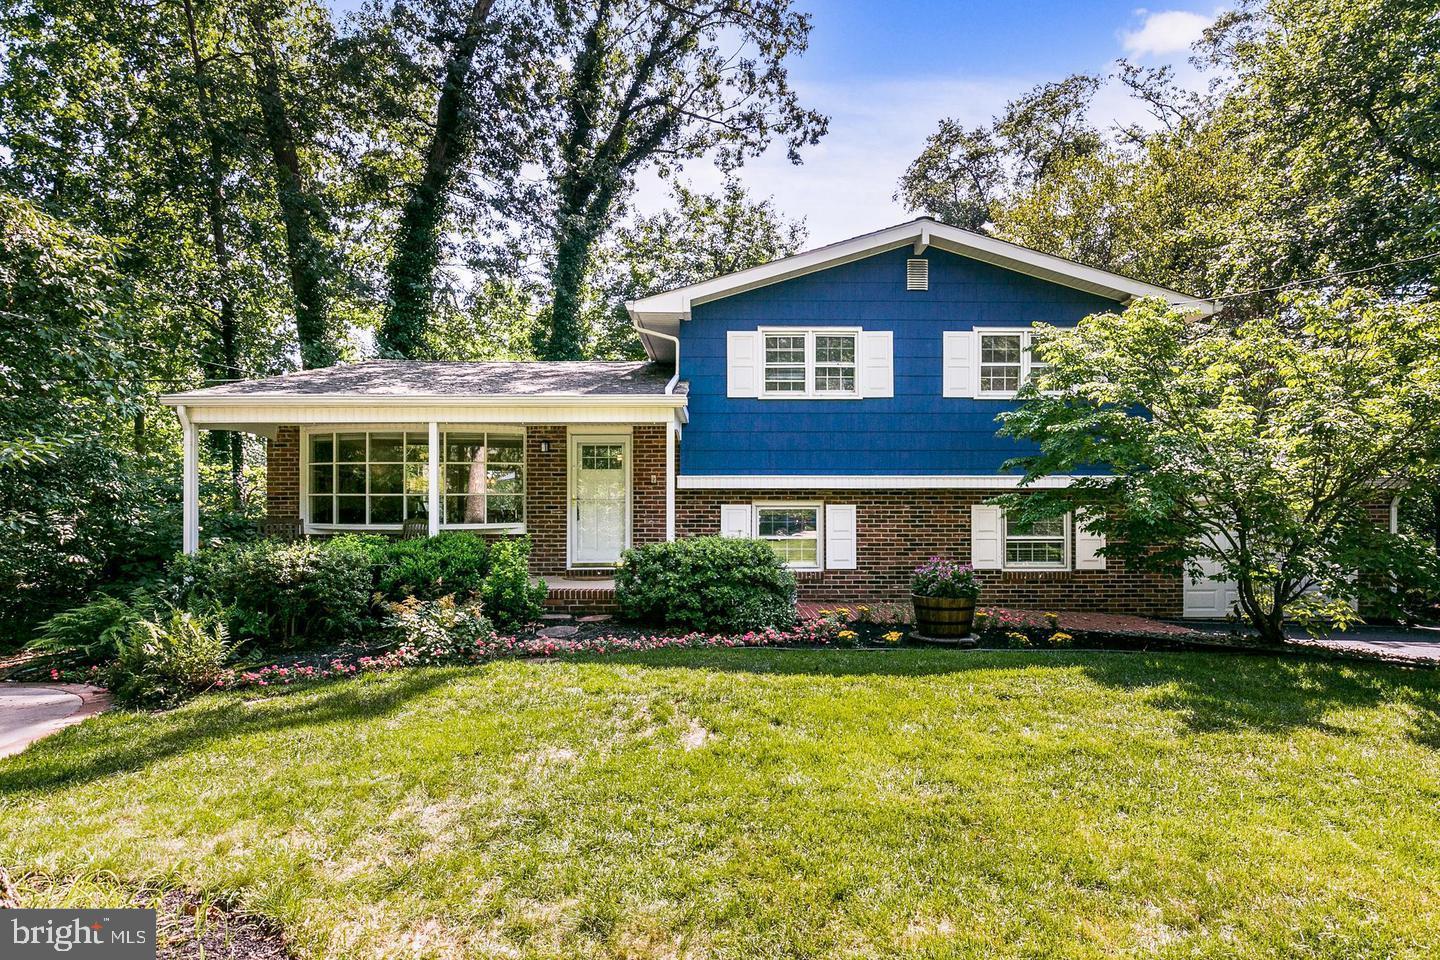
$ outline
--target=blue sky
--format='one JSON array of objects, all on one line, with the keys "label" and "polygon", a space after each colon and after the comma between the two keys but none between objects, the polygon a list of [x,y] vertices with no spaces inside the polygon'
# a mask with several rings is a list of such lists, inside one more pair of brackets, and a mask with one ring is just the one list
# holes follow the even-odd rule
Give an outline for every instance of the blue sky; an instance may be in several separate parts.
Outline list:
[{"label": "blue sky", "polygon": [[[782,213],[807,219],[810,246],[832,242],[913,217],[892,198],[898,178],[943,116],[954,116],[969,125],[984,123],[1011,99],[1038,83],[1076,72],[1111,72],[1118,56],[1149,65],[1177,64],[1183,79],[1199,82],[1186,62],[1190,44],[1221,8],[1215,3],[1172,3],[1148,9],[1112,0],[990,0],[946,3],[935,0],[796,0],[814,16],[810,48],[792,67],[792,78],[806,103],[831,115],[830,134],[816,147],[806,150],[803,166],[793,167],[778,150],[748,164],[740,175],[753,194],[773,197]],[[1093,120],[1102,124],[1143,120],[1143,112],[1111,85],[1097,96]],[[653,178],[642,178],[638,207],[648,211],[665,203],[666,189]],[[691,164],[685,175],[700,187],[719,181],[707,165]]]},{"label": "blue sky", "polygon": [[[805,103],[831,116],[830,132],[821,144],[804,152],[805,164],[795,168],[778,149],[746,165],[740,176],[755,196],[771,196],[782,213],[807,220],[810,245],[825,244],[913,217],[891,198],[898,178],[942,117],[953,116],[970,125],[984,123],[1008,101],[1038,83],[1076,72],[1110,72],[1120,56],[1148,65],[1177,63],[1183,80],[1197,81],[1186,61],[1189,45],[1222,7],[1223,0],[1177,0],[1147,9],[1115,0],[978,0],[948,3],[937,0],[795,0],[795,6],[812,14],[810,50],[791,65],[791,78]],[[1143,112],[1111,85],[1097,97],[1093,120],[1102,124],[1143,120]],[[653,176],[642,176],[635,205],[645,213],[665,205],[670,189]],[[703,189],[717,184],[720,178],[707,163],[691,163],[682,176]],[[354,9],[358,0],[331,0],[340,9]]]}]

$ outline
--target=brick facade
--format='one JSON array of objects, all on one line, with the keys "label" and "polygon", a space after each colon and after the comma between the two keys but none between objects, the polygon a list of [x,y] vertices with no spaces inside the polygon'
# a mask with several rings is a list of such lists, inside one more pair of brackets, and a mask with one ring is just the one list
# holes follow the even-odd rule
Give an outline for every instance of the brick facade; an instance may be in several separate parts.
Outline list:
[{"label": "brick facade", "polygon": [[[532,426],[526,428],[526,528],[531,540],[531,571],[540,575],[563,575],[566,567],[568,529],[567,524],[568,477],[567,470],[567,433],[565,425],[555,426]],[[544,441],[549,441],[550,451],[542,453],[541,446]]]},{"label": "brick facade", "polygon": [[666,536],[666,444],[665,433],[669,426],[662,424],[647,424],[634,426],[632,438],[632,544],[636,546],[664,541]]},{"label": "brick facade", "polygon": [[[676,536],[686,537],[719,533],[721,504],[763,500],[857,504],[858,564],[855,570],[802,573],[799,577],[801,599],[820,601],[900,601],[908,598],[910,570],[935,555],[968,560],[970,539],[970,506],[1001,491],[965,490],[760,490],[736,491],[676,490]],[[1179,617],[1182,603],[1181,577],[1126,569],[1122,560],[1111,557],[1104,571],[980,572],[986,604]],[[576,571],[567,570],[568,447],[566,426],[528,426],[526,433],[526,528],[532,542],[532,573],[563,577]],[[632,542],[637,545],[665,540],[665,425],[636,425],[632,432]],[[267,446],[267,509],[271,519],[299,519],[299,428],[283,425]],[[576,607],[593,608],[592,597]],[[549,440],[549,452],[541,452],[541,442]]]},{"label": "brick facade", "polygon": [[[568,448],[567,427],[561,424],[526,427],[526,528],[532,542],[532,570],[535,574],[564,576],[567,572]],[[665,511],[666,501],[665,424],[635,425],[632,432],[632,542],[636,545],[664,541],[666,532]],[[300,520],[300,434],[297,426],[280,426],[276,438],[267,443],[267,516],[273,520]],[[541,450],[544,441],[549,441],[550,450]]]},{"label": "brick facade", "polygon": [[[719,532],[721,504],[760,501],[811,501],[857,505],[857,569],[803,573],[799,577],[800,599],[820,601],[902,601],[908,599],[911,570],[934,555],[968,561],[970,549],[970,507],[1003,491],[995,490],[763,490],[677,490],[677,536],[713,535]],[[1134,614],[1148,616],[1179,616],[1182,604],[1182,586],[1180,574],[1162,574],[1126,569],[1123,561],[1111,556],[1104,571],[980,571],[983,602],[989,605]]]},{"label": "brick facade", "polygon": [[292,425],[282,425],[277,427],[275,439],[267,439],[266,448],[267,465],[266,510],[267,520],[298,522],[300,518],[300,427]]}]

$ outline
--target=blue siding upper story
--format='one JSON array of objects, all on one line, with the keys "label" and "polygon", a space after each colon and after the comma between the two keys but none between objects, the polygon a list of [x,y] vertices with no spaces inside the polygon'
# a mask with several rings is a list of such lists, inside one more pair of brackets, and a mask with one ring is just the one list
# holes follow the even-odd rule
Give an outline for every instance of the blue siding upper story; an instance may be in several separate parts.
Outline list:
[{"label": "blue siding upper story", "polygon": [[[696,306],[681,327],[681,376],[690,383],[689,418],[680,447],[681,475],[995,475],[1004,461],[1030,449],[1028,444],[996,436],[996,415],[1015,406],[1012,401],[942,397],[942,332],[980,327],[1026,327],[1037,321],[1068,327],[1091,313],[1117,309],[1116,301],[931,248],[924,254],[930,262],[928,291],[905,290],[905,261],[914,254],[906,247]],[[864,329],[894,331],[894,397],[850,400],[788,400],[727,397],[726,332],[784,326],[855,325]]]}]

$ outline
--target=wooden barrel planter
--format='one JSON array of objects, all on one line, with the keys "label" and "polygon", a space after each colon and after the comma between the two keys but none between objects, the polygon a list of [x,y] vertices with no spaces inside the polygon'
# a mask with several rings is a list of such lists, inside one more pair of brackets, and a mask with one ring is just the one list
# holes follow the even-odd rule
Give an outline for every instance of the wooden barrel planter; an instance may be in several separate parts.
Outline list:
[{"label": "wooden barrel planter", "polygon": [[974,619],[975,601],[970,598],[949,598],[912,595],[916,629],[919,634],[926,637],[949,639],[964,638],[971,633]]}]

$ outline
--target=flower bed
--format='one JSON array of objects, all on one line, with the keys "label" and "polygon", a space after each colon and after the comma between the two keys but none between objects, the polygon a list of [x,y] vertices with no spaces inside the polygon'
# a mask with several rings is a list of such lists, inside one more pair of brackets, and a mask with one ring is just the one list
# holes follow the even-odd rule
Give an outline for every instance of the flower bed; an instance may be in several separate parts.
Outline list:
[{"label": "flower bed", "polygon": [[[812,621],[786,630],[769,629],[738,634],[712,634],[696,632],[682,635],[606,633],[598,636],[569,638],[498,636],[490,640],[480,640],[450,662],[457,664],[476,664],[503,658],[532,658],[564,655],[629,653],[668,649],[706,649],[752,647],[835,647],[829,631]],[[334,659],[327,665],[271,666],[233,670],[214,686],[229,689],[283,685],[405,668],[436,662],[416,646],[405,644],[383,654]]]}]

